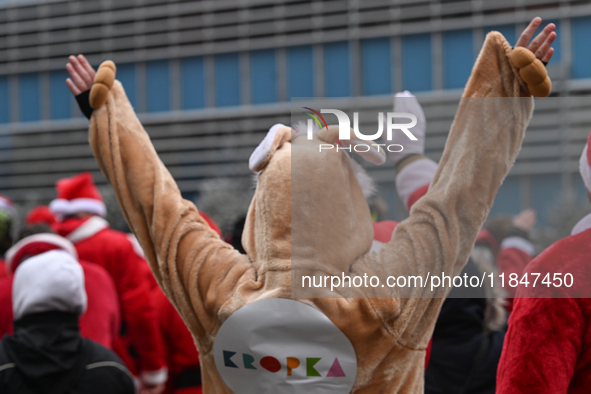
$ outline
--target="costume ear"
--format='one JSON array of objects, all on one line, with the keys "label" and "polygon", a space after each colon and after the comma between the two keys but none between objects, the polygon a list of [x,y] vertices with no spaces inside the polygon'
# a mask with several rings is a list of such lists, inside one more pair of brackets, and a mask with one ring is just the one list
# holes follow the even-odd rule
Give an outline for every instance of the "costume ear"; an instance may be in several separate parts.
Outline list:
[{"label": "costume ear", "polygon": [[[351,148],[350,151],[358,154],[363,158],[373,164],[378,165],[383,165],[386,160],[386,154],[383,148],[376,144],[373,144],[373,141],[363,141],[353,138],[349,140],[339,140],[339,125],[331,125],[326,128],[321,129],[318,133],[318,138],[325,142],[333,144],[336,143]],[[352,129],[350,131],[351,135],[355,135]]]},{"label": "costume ear", "polygon": [[337,142],[339,138],[339,126],[337,125],[331,125],[327,127],[329,128],[324,127],[319,131],[317,135],[319,139],[327,143],[328,143],[332,144]]},{"label": "costume ear", "polygon": [[346,140],[341,141],[344,146],[351,146],[351,151],[356,153],[362,157],[362,158],[371,163],[379,166],[384,164],[386,160],[386,153],[383,148],[376,144],[372,141],[362,141],[356,139]]},{"label": "costume ear", "polygon": [[282,124],[275,124],[271,128],[266,136],[263,140],[257,147],[250,157],[249,162],[249,167],[251,171],[258,172],[262,170],[266,166],[277,149],[278,149],[286,142],[291,141],[292,129]]}]

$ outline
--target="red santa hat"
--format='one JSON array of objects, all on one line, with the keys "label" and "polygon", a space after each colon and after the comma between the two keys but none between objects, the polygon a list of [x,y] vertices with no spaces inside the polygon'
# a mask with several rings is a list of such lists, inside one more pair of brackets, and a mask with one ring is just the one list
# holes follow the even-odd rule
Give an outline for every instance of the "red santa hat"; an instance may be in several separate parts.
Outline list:
[{"label": "red santa hat", "polygon": [[12,201],[6,197],[2,195],[0,195],[0,210],[7,212],[10,216],[15,216],[16,211],[14,207],[14,205]]},{"label": "red santa hat", "polygon": [[35,208],[30,211],[27,215],[25,221],[26,225],[42,224],[46,224],[50,226],[50,227],[54,225],[57,221],[54,215],[51,211],[48,206],[43,205]]},{"label": "red santa hat", "polygon": [[65,216],[81,212],[86,212],[98,215],[104,217],[106,214],[106,207],[103,201],[100,193],[94,183],[92,175],[88,172],[85,172],[72,177],[61,179],[56,183],[57,195],[58,198],[52,201],[49,206],[50,210],[55,214],[61,216]]},{"label": "red santa hat", "polygon": [[586,144],[580,159],[580,173],[587,190],[591,192],[591,133],[590,133]]},{"label": "red santa hat", "polygon": [[19,265],[29,257],[38,255],[53,250],[60,250],[66,252],[77,260],[78,256],[75,247],[70,241],[58,235],[50,233],[41,233],[29,236],[22,239],[12,246],[5,254],[6,268],[7,272],[14,272]]}]

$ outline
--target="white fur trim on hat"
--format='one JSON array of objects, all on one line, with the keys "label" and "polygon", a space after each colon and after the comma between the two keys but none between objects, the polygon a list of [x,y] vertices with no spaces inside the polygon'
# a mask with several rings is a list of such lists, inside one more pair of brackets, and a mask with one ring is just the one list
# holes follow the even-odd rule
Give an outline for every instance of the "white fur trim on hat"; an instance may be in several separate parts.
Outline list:
[{"label": "white fur trim on hat", "polygon": [[56,215],[65,216],[77,213],[78,212],[86,212],[98,215],[104,217],[106,216],[106,206],[102,201],[89,198],[80,198],[71,200],[61,199],[56,199],[51,202],[49,206],[50,210]]},{"label": "white fur trim on hat", "polygon": [[591,192],[591,164],[588,160],[588,146],[586,144],[580,159],[580,173],[587,190]]},{"label": "white fur trim on hat", "polygon": [[408,210],[408,202],[409,198],[415,191],[424,186],[431,183],[438,167],[437,163],[430,159],[426,158],[422,158],[408,164],[397,174],[395,183],[398,195],[402,200],[405,206]]},{"label": "white fur trim on hat", "polygon": [[22,239],[15,244],[6,252],[5,257],[6,267],[11,273],[12,271],[13,259],[18,252],[24,247],[33,243],[45,243],[54,245],[67,253],[75,259],[78,259],[78,254],[72,242],[58,235],[50,233],[44,233],[40,234],[35,234]]},{"label": "white fur trim on hat", "polygon": [[272,126],[263,140],[257,147],[251,155],[249,159],[249,167],[251,171],[255,171],[259,166],[265,159],[269,153],[273,144],[274,139],[276,134],[281,128],[286,126],[282,124],[276,124]]},{"label": "white fur trim on hat", "polygon": [[529,241],[521,237],[511,236],[513,237],[508,237],[503,240],[501,244],[501,249],[513,248],[521,251],[529,255],[529,256],[533,256],[534,252],[534,248],[533,244]]},{"label": "white fur trim on hat", "polygon": [[591,228],[591,214],[588,214],[577,223],[572,230],[571,235],[576,235]]},{"label": "white fur trim on hat", "polygon": [[18,319],[28,314],[53,311],[74,313],[79,316],[83,314],[87,306],[87,297],[84,285],[84,274],[81,266],[68,252],[54,250],[44,253],[28,259],[17,267],[14,278],[12,291],[14,319]]}]

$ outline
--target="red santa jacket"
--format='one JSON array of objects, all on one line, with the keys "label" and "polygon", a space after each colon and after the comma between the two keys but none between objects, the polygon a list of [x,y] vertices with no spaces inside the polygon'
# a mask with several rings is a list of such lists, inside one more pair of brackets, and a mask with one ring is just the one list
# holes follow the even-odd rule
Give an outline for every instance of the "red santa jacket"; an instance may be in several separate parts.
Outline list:
[{"label": "red santa jacket", "polygon": [[97,264],[102,267],[110,274],[114,281],[121,307],[124,331],[122,340],[125,344],[130,343],[138,356],[139,372],[135,366],[135,362],[131,362],[129,347],[119,345],[114,349],[126,363],[132,372],[138,373],[144,382],[152,384],[164,383],[167,378],[167,371],[164,356],[164,350],[156,319],[156,312],[149,293],[149,288],[143,279],[141,267],[146,264],[145,260],[136,253],[132,244],[125,233],[110,229],[106,221],[98,216],[94,216],[83,219],[69,218],[56,225],[58,233],[73,242],[80,258]]},{"label": "red santa jacket", "polygon": [[[519,286],[510,320],[497,375],[497,393],[507,394],[518,393],[566,393],[570,394],[589,393],[591,386],[591,298],[525,298],[543,296],[547,290],[543,287]],[[591,282],[591,214],[582,221],[585,225],[577,226],[574,234],[553,244],[528,264],[525,273],[572,273],[574,280],[573,293],[562,288],[553,296],[568,296],[573,294],[588,294]]]},{"label": "red santa jacket", "polygon": [[[79,324],[81,335],[101,344],[109,349],[113,349],[115,341],[118,335],[120,324],[120,316],[119,303],[114,284],[109,274],[99,266],[88,262],[80,261],[84,273],[85,287],[87,295],[87,311],[79,318]],[[5,334],[13,334],[12,286],[14,275],[10,275],[0,280],[0,337]]]},{"label": "red santa jacket", "polygon": [[[166,354],[166,363],[168,367],[168,380],[163,394],[202,394],[199,354],[192,336],[179,314],[157,283],[147,263],[143,268],[145,280],[149,287],[156,310],[159,326],[163,341]],[[127,234],[139,254],[143,257],[143,252],[133,234]],[[206,220],[221,237],[221,229],[207,216]]]},{"label": "red santa jacket", "polygon": [[158,313],[158,318],[164,342],[166,345],[166,351],[167,363],[169,367],[169,378],[166,389],[164,393],[169,394],[202,394],[199,356],[193,339],[185,324],[176,310],[165,295],[158,286],[153,293]]},{"label": "red santa jacket", "polygon": [[7,276],[6,270],[6,266],[4,260],[2,259],[0,259],[0,278],[3,278]]}]

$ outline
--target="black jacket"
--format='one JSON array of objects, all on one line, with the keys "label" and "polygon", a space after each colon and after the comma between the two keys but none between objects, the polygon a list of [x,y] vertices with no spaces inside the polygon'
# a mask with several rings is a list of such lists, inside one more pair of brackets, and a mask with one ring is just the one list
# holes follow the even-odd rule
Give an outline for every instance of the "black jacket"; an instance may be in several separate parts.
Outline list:
[{"label": "black jacket", "polygon": [[[430,359],[425,375],[425,394],[495,394],[497,365],[499,361],[505,334],[505,329],[490,332],[484,329],[485,325],[486,295],[484,288],[477,287],[468,289],[454,287],[443,305],[436,324],[432,339],[432,346]],[[470,259],[460,275],[476,276],[480,278],[483,274]]]},{"label": "black jacket", "polygon": [[135,390],[132,376],[118,357],[110,350],[92,341],[81,337],[78,326],[78,319],[76,315],[58,312],[46,312],[27,315],[14,322],[14,334],[5,336],[0,343],[0,394],[101,394],[105,393],[118,394],[134,394]]}]

